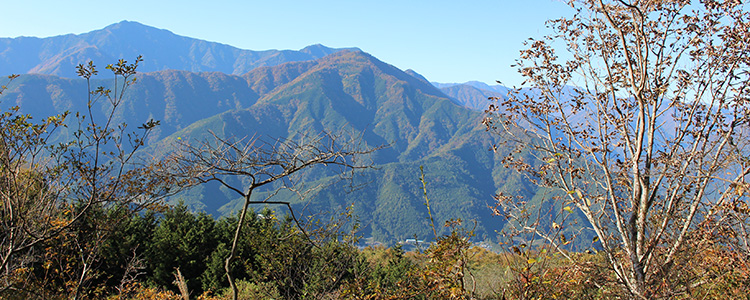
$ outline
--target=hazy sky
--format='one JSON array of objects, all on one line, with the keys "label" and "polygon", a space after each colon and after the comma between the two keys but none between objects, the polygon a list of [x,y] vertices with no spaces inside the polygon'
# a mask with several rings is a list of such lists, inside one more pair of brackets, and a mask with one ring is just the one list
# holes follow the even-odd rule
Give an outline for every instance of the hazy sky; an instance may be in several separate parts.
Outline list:
[{"label": "hazy sky", "polygon": [[544,24],[547,19],[570,14],[570,9],[559,0],[410,1],[406,0],[349,1],[297,1],[185,0],[181,1],[133,0],[119,1],[61,0],[17,0],[0,3],[0,37],[34,36],[45,37],[70,33],[78,34],[98,29],[123,20],[135,21],[151,26],[169,30],[176,34],[230,45],[249,50],[288,49],[298,50],[308,45],[319,43],[331,47],[358,47],[384,61],[404,70],[413,69],[431,81],[444,82],[461,82],[476,80],[491,83],[498,79],[507,85],[519,84],[521,80],[514,69],[510,68],[522,46],[523,41],[530,37],[540,37],[547,31]]}]

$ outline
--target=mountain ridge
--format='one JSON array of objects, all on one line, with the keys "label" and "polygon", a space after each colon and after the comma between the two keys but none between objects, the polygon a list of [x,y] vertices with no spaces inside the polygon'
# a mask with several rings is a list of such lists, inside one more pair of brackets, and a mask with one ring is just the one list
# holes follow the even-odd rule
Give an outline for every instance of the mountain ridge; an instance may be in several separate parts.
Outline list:
[{"label": "mountain ridge", "polygon": [[76,76],[75,66],[89,61],[106,62],[122,59],[131,60],[142,54],[144,58],[140,71],[145,72],[158,71],[171,69],[195,72],[205,72],[216,71],[228,74],[240,75],[260,66],[270,66],[292,61],[313,60],[344,49],[354,50],[358,48],[329,48],[319,44],[308,46],[298,51],[290,50],[269,50],[257,51],[240,49],[226,44],[195,39],[175,34],[168,30],[151,27],[134,21],[122,21],[101,29],[79,34],[69,34],[43,38],[32,37],[0,38],[0,75],[34,73],[54,75],[71,78]]}]

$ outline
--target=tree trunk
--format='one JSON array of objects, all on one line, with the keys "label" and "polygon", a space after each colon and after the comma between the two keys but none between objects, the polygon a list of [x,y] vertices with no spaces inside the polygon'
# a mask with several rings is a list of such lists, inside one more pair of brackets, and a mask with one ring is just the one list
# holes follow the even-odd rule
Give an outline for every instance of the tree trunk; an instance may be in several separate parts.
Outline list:
[{"label": "tree trunk", "polygon": [[237,245],[246,216],[251,194],[254,187],[251,187],[246,194],[242,212],[238,221],[230,252],[228,256],[225,261],[225,269],[227,278],[232,289],[232,300],[238,300],[238,290],[233,278],[231,274],[231,264],[235,258],[235,254]]}]

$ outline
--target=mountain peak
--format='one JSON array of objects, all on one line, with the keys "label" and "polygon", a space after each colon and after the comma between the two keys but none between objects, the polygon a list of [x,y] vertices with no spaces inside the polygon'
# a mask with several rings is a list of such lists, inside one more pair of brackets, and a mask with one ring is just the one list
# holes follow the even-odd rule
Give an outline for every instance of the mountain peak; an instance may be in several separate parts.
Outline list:
[{"label": "mountain peak", "polygon": [[311,54],[316,54],[320,55],[323,54],[322,56],[325,56],[331,53],[332,49],[321,44],[315,44],[313,45],[307,46],[300,50],[300,52]]},{"label": "mountain peak", "polygon": [[325,46],[321,44],[316,44],[305,47],[298,52],[305,53],[320,58],[334,53],[340,51],[344,50],[357,51],[361,51],[360,49],[355,47],[345,48],[340,48],[336,49]]},{"label": "mountain peak", "polygon": [[102,29],[124,28],[130,27],[134,28],[143,27],[155,28],[154,27],[148,26],[141,23],[135,21],[123,20],[122,21],[109,25]]},{"label": "mountain peak", "polygon": [[168,30],[155,27],[143,24],[135,21],[124,20],[117,23],[112,24],[107,26],[102,29],[95,30],[88,33],[94,33],[99,31],[118,32],[159,32],[168,33],[171,35],[176,35]]},{"label": "mountain peak", "polygon": [[[404,124],[408,123],[412,132],[419,124],[419,120],[414,119],[415,114],[436,101],[449,100],[447,96],[426,81],[417,78],[360,50],[343,50],[314,61],[290,63],[268,68],[260,68],[252,71],[245,75],[261,96],[261,103],[285,103],[307,97],[298,93],[314,93],[337,104],[331,106],[340,107],[353,104],[352,110],[380,108],[378,114],[390,112],[397,115],[405,108],[415,113],[403,115]],[[367,118],[361,117],[348,120],[353,123],[363,122]],[[315,92],[311,92],[310,86],[320,87]]]}]

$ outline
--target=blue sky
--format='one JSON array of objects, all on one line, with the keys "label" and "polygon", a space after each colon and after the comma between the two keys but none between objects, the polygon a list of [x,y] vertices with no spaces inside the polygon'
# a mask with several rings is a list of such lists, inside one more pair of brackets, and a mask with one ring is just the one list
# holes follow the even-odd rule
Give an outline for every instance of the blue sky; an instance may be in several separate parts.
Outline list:
[{"label": "blue sky", "polygon": [[0,21],[0,37],[34,36],[43,37],[72,33],[78,34],[98,29],[123,20],[136,21],[147,25],[169,30],[177,34],[231,45],[240,48],[254,50],[281,49],[300,49],[308,45],[319,43],[331,47],[357,47],[401,69],[413,69],[432,81],[443,82],[461,82],[476,80],[491,83],[498,79],[506,85],[517,85],[522,81],[514,69],[510,68],[524,41],[530,37],[541,37],[547,30],[544,25],[545,20],[572,13],[560,0],[434,1],[358,1],[244,1],[234,0],[194,1],[152,1],[27,0],[23,1],[6,1],[0,5],[3,12]]}]

